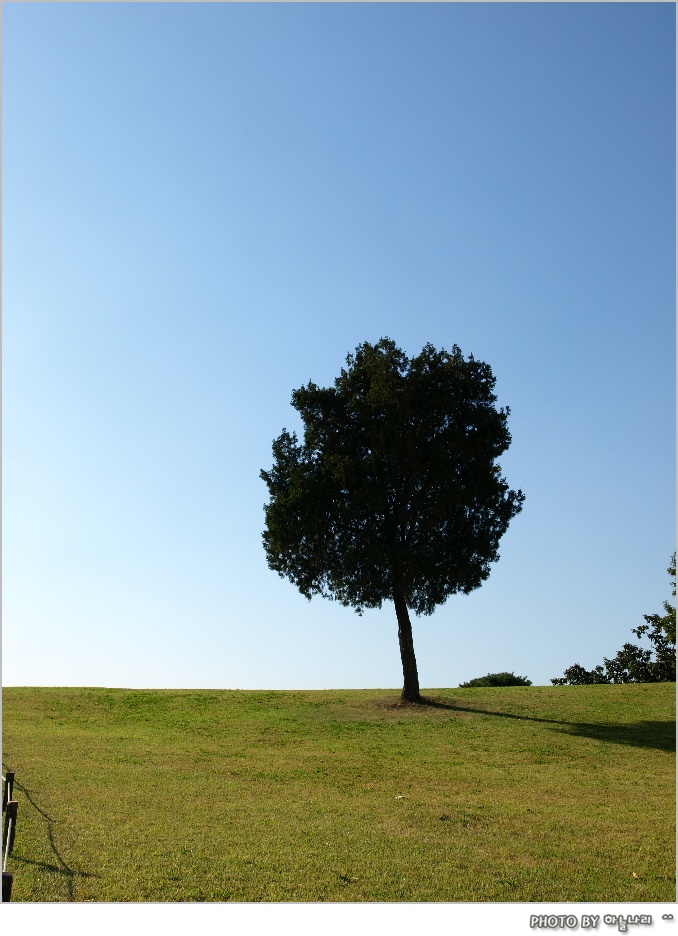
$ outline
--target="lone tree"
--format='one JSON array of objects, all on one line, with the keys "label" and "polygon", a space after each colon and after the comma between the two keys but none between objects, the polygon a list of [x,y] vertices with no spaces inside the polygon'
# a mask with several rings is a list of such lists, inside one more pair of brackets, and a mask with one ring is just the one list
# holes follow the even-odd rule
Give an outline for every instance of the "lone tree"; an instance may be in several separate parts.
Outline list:
[{"label": "lone tree", "polygon": [[452,594],[472,592],[489,576],[490,564],[498,560],[498,542],[525,499],[521,491],[510,491],[495,460],[507,449],[511,439],[507,426],[508,408],[497,410],[492,371],[487,364],[464,356],[456,344],[449,353],[427,344],[418,356],[410,359],[387,337],[375,344],[360,344],[331,388],[321,388],[311,382],[292,393],[292,403],[305,424],[303,445],[286,428],[273,444],[274,466],[261,474],[270,494],[263,540],[269,567],[294,583],[306,598],[319,594],[356,609],[379,608],[384,600],[394,601],[404,679],[401,699],[411,702],[421,701],[409,610],[428,616]]}]

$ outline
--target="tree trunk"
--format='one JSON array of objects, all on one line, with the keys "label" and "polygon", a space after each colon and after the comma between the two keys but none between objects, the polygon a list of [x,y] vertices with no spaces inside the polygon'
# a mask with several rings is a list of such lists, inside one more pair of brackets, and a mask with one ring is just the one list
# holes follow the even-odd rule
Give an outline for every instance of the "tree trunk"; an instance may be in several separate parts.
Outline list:
[{"label": "tree trunk", "polygon": [[401,594],[394,594],[394,601],[398,623],[398,633],[404,681],[401,700],[411,702],[420,702],[419,684],[416,660],[414,650],[411,624],[405,599]]}]

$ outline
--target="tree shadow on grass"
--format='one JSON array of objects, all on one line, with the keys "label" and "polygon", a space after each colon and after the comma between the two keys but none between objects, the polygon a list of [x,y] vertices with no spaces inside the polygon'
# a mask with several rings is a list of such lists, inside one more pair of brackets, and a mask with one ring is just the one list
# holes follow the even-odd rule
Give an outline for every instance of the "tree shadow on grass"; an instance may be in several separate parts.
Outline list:
[{"label": "tree shadow on grass", "polygon": [[613,724],[560,723],[565,726],[562,730],[576,736],[587,737],[606,742],[644,748],[650,748],[675,752],[676,748],[676,721],[641,720],[633,723]]},{"label": "tree shadow on grass", "polygon": [[579,737],[587,737],[604,742],[644,748],[650,748],[676,752],[676,719],[663,721],[657,720],[642,720],[630,723],[582,723],[481,709],[454,703],[448,703],[422,697],[419,705],[459,712],[464,712],[510,719],[543,723],[554,726],[553,730],[558,730]]},{"label": "tree shadow on grass", "polygon": [[[75,901],[74,892],[74,880],[78,877],[82,878],[95,877],[92,873],[75,870],[68,866],[62,857],[57,847],[54,836],[54,825],[59,821],[48,815],[44,810],[39,807],[33,798],[30,791],[14,779],[14,787],[22,792],[28,802],[38,814],[42,817],[46,824],[47,839],[53,854],[58,864],[53,864],[22,857],[12,851],[12,861],[22,864],[32,865],[46,871],[55,872],[64,876],[67,892],[67,900],[71,902]],[[17,822],[17,840],[19,840],[21,823]]]}]

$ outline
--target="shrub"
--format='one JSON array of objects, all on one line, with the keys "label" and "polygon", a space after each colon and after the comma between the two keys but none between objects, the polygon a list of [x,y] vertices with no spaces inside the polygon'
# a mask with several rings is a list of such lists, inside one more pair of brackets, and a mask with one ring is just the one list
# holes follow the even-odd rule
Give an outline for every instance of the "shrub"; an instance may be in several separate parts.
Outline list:
[{"label": "shrub", "polygon": [[488,674],[486,676],[473,679],[468,682],[460,684],[460,688],[501,686],[528,686],[532,685],[531,681],[524,677],[516,676],[511,672],[500,672],[502,673]]}]

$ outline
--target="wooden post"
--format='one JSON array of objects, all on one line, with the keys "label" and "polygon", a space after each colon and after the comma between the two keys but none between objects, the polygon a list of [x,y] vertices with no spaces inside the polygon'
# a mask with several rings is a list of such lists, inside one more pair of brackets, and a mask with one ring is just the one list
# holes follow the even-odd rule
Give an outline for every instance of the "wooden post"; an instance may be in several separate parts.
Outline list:
[{"label": "wooden post", "polygon": [[13,875],[9,873],[3,872],[2,875],[2,902],[9,902],[11,899],[11,895],[13,879]]}]

